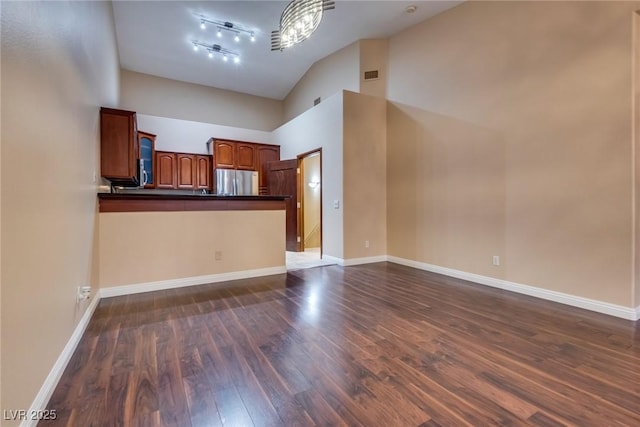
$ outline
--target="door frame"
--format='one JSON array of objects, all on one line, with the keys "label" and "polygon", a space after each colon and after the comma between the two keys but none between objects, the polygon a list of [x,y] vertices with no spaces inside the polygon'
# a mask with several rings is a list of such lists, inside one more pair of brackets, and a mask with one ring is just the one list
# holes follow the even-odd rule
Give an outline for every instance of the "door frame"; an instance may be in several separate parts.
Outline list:
[{"label": "door frame", "polygon": [[299,251],[305,251],[304,240],[304,190],[306,183],[303,181],[304,173],[303,169],[304,165],[303,160],[307,157],[314,155],[319,155],[320,171],[320,195],[320,226],[319,230],[320,236],[320,256],[322,259],[323,249],[323,193],[322,195],[323,187],[322,147],[320,147],[297,155],[298,167],[298,171],[297,176],[298,180],[297,187],[297,196],[300,207],[297,211],[298,236],[300,236],[300,240],[298,248]]}]

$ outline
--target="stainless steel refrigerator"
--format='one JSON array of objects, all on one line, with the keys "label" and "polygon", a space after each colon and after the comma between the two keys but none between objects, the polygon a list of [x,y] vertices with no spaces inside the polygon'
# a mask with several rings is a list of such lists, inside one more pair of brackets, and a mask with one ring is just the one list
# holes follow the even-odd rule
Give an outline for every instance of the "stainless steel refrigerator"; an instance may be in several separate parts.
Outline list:
[{"label": "stainless steel refrigerator", "polygon": [[250,171],[227,169],[216,169],[216,189],[215,194],[222,195],[258,195],[258,171]]}]

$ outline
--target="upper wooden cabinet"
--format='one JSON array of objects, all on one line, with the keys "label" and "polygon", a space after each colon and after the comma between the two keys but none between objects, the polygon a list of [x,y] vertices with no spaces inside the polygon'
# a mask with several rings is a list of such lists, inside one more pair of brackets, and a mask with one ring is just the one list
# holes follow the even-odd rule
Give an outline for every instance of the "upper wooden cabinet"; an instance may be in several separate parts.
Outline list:
[{"label": "upper wooden cabinet", "polygon": [[258,170],[256,162],[256,150],[257,144],[237,141],[219,140],[214,140],[214,168],[234,169],[245,170]]},{"label": "upper wooden cabinet", "polygon": [[256,148],[256,162],[258,166],[259,176],[259,195],[268,195],[268,176],[267,163],[280,160],[280,146],[260,144]]},{"label": "upper wooden cabinet", "polygon": [[231,141],[214,140],[214,160],[216,168],[228,168],[232,169],[236,167],[236,143]]},{"label": "upper wooden cabinet", "polygon": [[171,189],[194,190],[207,190],[211,189],[211,156],[184,153],[166,152],[156,151],[156,188]]},{"label": "upper wooden cabinet", "polygon": [[100,122],[101,142],[100,146],[101,160],[101,176],[110,180],[114,185],[136,186],[140,184],[140,179],[138,167],[138,162],[140,155],[137,132],[137,121],[135,112],[101,107],[100,113]]},{"label": "upper wooden cabinet", "polygon": [[197,173],[196,155],[192,154],[176,153],[177,171],[177,189],[194,189],[196,181]]},{"label": "upper wooden cabinet", "polygon": [[141,131],[138,131],[137,135],[140,154],[140,161],[143,162],[143,183],[145,183],[144,188],[155,188],[154,174],[155,152],[155,143],[156,135]]},{"label": "upper wooden cabinet", "polygon": [[212,185],[211,157],[206,155],[196,155],[196,172],[195,189],[204,189],[208,190],[211,189]]},{"label": "upper wooden cabinet", "polygon": [[236,168],[242,170],[257,170],[256,163],[256,144],[239,142],[236,145]]},{"label": "upper wooden cabinet", "polygon": [[156,151],[155,160],[155,174],[156,188],[171,189],[176,189],[177,187],[176,153]]}]

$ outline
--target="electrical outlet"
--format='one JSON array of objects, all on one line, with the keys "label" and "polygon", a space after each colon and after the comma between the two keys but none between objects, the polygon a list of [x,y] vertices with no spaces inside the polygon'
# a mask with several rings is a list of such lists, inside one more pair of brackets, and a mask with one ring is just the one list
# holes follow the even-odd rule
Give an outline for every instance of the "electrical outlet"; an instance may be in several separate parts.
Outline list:
[{"label": "electrical outlet", "polygon": [[78,288],[77,286],[76,297],[76,302],[77,304],[83,301],[89,300],[91,297],[91,287],[89,286],[79,286]]},{"label": "electrical outlet", "polygon": [[492,259],[493,265],[494,266],[499,266],[500,264],[500,257],[496,255],[497,256],[493,256],[493,261]]},{"label": "electrical outlet", "polygon": [[369,248],[370,246],[369,240],[365,240],[364,242],[364,246],[365,248]]},{"label": "electrical outlet", "polygon": [[215,251],[214,256],[214,257],[216,261],[220,261],[222,260],[223,252],[221,251]]}]

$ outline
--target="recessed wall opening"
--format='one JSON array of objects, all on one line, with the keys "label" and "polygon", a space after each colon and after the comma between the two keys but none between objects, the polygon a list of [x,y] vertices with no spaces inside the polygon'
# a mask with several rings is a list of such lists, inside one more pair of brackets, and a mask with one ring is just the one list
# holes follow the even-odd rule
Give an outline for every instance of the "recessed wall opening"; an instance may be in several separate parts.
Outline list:
[{"label": "recessed wall opening", "polygon": [[298,167],[296,189],[297,208],[295,213],[296,227],[296,242],[295,247],[287,244],[287,270],[315,267],[332,263],[322,260],[322,150],[320,148],[315,150],[297,155],[297,163]]}]

